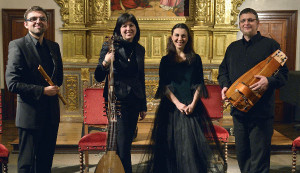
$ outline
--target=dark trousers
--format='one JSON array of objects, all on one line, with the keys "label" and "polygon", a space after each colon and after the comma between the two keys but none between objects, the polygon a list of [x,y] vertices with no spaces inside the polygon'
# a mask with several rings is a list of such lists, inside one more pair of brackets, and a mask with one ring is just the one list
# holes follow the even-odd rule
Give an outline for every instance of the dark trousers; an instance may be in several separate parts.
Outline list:
[{"label": "dark trousers", "polygon": [[117,154],[118,154],[123,165],[124,169],[126,173],[132,173],[131,156],[131,146],[136,127],[139,114],[138,108],[139,103],[137,101],[134,96],[131,95],[131,97],[127,98],[125,102],[121,101],[121,116],[118,116],[117,121],[117,129],[118,127],[117,134]]},{"label": "dark trousers", "polygon": [[271,140],[273,133],[273,119],[251,119],[251,114],[247,117],[239,117],[233,116],[236,150],[237,154],[237,158],[241,173],[269,173],[270,165]]},{"label": "dark trousers", "polygon": [[18,173],[51,173],[52,162],[55,149],[56,141],[57,137],[58,125],[49,125],[38,129],[30,129],[18,128],[19,136],[19,146],[18,169]]}]

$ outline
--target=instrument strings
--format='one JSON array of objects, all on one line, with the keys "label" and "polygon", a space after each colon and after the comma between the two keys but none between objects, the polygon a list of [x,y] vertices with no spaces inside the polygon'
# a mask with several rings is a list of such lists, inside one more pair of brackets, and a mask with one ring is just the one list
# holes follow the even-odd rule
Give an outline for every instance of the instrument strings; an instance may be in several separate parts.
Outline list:
[{"label": "instrument strings", "polygon": [[[109,83],[108,102],[108,107],[109,131],[109,138],[108,143],[111,148],[108,149],[110,150],[114,150],[115,148],[117,128],[116,105],[116,99],[114,93],[114,75],[113,71],[114,55],[111,60],[109,77],[108,79]],[[112,52],[115,51],[114,46],[114,40],[112,36],[111,41],[111,50]]]}]

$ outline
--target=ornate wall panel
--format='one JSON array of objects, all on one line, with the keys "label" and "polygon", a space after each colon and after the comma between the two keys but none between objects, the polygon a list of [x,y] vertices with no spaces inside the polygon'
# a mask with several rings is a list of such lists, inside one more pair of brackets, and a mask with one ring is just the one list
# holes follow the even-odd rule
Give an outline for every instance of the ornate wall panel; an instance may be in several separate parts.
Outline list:
[{"label": "ornate wall panel", "polygon": [[220,64],[222,61],[224,57],[226,50],[230,43],[236,40],[236,34],[232,32],[216,31],[218,32],[214,32],[213,37],[213,48],[212,46],[213,54],[213,58],[211,59],[211,63],[214,64]]},{"label": "ornate wall panel", "polygon": [[98,63],[99,56],[101,48],[106,38],[105,37],[105,33],[96,31],[91,31],[88,35],[87,45],[88,53],[88,62],[91,63]]},{"label": "ornate wall panel", "polygon": [[149,40],[147,36],[141,36],[140,39],[139,43],[144,47],[146,52],[145,53],[145,58],[148,59],[152,56],[148,53],[150,52],[149,49],[149,41],[147,40]]},{"label": "ornate wall panel", "polygon": [[212,32],[204,31],[194,31],[194,49],[196,53],[200,55],[203,64],[209,64],[211,63],[212,53],[210,48],[212,44]]},{"label": "ornate wall panel", "polygon": [[61,106],[62,111],[63,113],[61,119],[63,121],[80,121],[81,119],[82,108],[81,99],[82,101],[81,94],[81,88],[82,90],[81,83],[81,73],[80,69],[72,68],[65,68],[64,71],[64,75],[63,94],[64,96],[67,101],[67,105]]},{"label": "ornate wall panel", "polygon": [[159,37],[155,36],[153,37],[152,38],[152,44],[151,48],[152,52],[151,50],[152,54],[151,52],[153,58],[161,58],[162,56],[162,37]]},{"label": "ornate wall panel", "polygon": [[63,62],[66,63],[78,63],[87,62],[87,45],[86,47],[87,41],[86,43],[87,39],[86,31],[83,31],[79,30],[75,31],[71,30],[73,31],[67,31],[63,32]]},{"label": "ornate wall panel", "polygon": [[[153,99],[158,83],[158,70],[161,57],[165,55],[167,43],[172,27],[177,23],[185,23],[191,28],[195,51],[201,56],[204,67],[205,80],[217,83],[218,67],[224,56],[227,47],[232,41],[236,40],[236,33],[238,30],[235,24],[238,13],[237,7],[241,5],[244,0],[184,0],[188,2],[189,13],[185,16],[150,16],[152,15],[141,16],[142,10],[136,10],[119,11],[134,13],[138,20],[140,26],[141,32],[140,44],[144,46],[146,51],[145,56],[145,70],[147,99],[149,112],[154,114],[158,101]],[[107,36],[111,35],[115,25],[117,17],[115,12],[111,11],[111,0],[54,0],[61,8],[60,12],[64,23],[61,29],[63,33],[63,57],[65,77],[63,87],[63,93],[70,105],[62,107],[63,120],[74,121],[81,120],[82,108],[82,88],[96,83],[93,77],[93,74],[98,61],[100,50]],[[159,3],[159,0],[147,0],[151,3]]]}]

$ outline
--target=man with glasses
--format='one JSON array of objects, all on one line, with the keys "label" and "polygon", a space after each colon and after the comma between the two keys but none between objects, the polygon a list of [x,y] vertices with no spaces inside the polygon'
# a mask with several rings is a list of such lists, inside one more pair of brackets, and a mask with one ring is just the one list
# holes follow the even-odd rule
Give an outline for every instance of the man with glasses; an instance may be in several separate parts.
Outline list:
[{"label": "man with glasses", "polygon": [[[19,137],[19,146],[18,173],[47,173],[51,172],[52,163],[54,154],[60,117],[59,103],[57,94],[63,81],[63,68],[60,49],[58,44],[44,38],[44,34],[48,27],[47,19],[48,19],[46,11],[42,8],[37,6],[32,6],[24,13],[24,25],[28,30],[28,34],[24,37],[14,40],[9,43],[9,49],[7,69],[5,74],[7,86],[9,91],[17,94],[16,126],[18,127]],[[39,64],[43,67],[46,73],[49,75],[55,86],[50,86],[45,80],[38,70]]]},{"label": "man with glasses", "polygon": [[[269,173],[270,165],[271,140],[273,133],[273,126],[275,93],[275,89],[281,87],[287,82],[288,70],[286,65],[282,66],[276,75],[268,77],[257,75],[253,76],[259,79],[258,82],[250,86],[250,90],[265,92],[261,99],[246,113],[240,111],[235,108],[231,108],[231,114],[233,118],[235,139],[238,164],[242,173]],[[226,100],[225,94],[229,87],[241,76],[260,62],[264,60],[275,51],[281,47],[275,40],[262,36],[258,30],[259,22],[258,16],[256,11],[250,8],[246,8],[239,13],[239,25],[240,29],[243,34],[243,38],[230,44],[227,49],[223,60],[219,68],[219,73],[218,80],[222,90],[222,99]]]}]

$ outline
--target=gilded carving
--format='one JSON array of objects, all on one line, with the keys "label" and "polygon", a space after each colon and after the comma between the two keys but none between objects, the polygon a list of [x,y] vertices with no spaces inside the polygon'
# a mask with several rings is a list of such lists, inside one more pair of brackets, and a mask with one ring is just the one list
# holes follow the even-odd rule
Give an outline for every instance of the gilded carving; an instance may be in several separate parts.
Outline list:
[{"label": "gilded carving", "polygon": [[78,75],[69,74],[65,74],[64,76],[65,94],[66,99],[68,102],[68,103],[65,107],[66,111],[69,112],[73,112],[78,110],[79,108],[79,92],[78,94],[79,88],[78,89],[79,83],[79,79]]},{"label": "gilded carving", "polygon": [[218,83],[217,76],[218,78],[218,69],[212,69],[212,72],[211,76],[212,74],[212,79],[211,80],[216,83]]},{"label": "gilded carving", "polygon": [[83,24],[84,22],[84,18],[85,12],[84,8],[85,4],[84,5],[84,0],[70,0],[70,7],[71,15],[71,19],[70,19],[72,23],[78,23]]},{"label": "gilded carving", "polygon": [[159,78],[158,75],[146,75],[146,83],[145,81],[146,89],[147,105],[148,112],[154,112],[159,103],[159,100],[154,99],[156,91],[157,91],[158,86],[158,82]]},{"label": "gilded carving", "polygon": [[89,68],[81,68],[81,80],[85,80],[89,81]]},{"label": "gilded carving", "polygon": [[213,17],[215,16],[212,16],[213,12],[214,5],[212,1],[210,0],[196,0],[195,17],[194,16],[196,22],[200,23],[200,25],[212,23],[213,21]]},{"label": "gilded carving", "polygon": [[149,52],[148,54],[149,50],[148,44],[147,39],[148,41],[147,37],[143,36],[141,36],[139,41],[139,45],[140,43],[145,49],[145,58],[148,58],[149,56]]},{"label": "gilded carving", "polygon": [[98,22],[102,22],[106,20],[107,20],[108,16],[107,9],[107,1],[99,0],[90,0],[90,19],[93,21]]},{"label": "gilded carving", "polygon": [[236,23],[239,12],[241,12],[236,8],[240,7],[245,0],[231,0],[232,5],[231,14],[231,25],[235,25],[235,23]]},{"label": "gilded carving", "polygon": [[160,57],[162,56],[161,45],[162,47],[161,43],[161,39],[163,38],[159,37],[153,37],[152,40],[152,57]]},{"label": "gilded carving", "polygon": [[64,25],[68,25],[69,23],[69,0],[53,0],[61,7],[60,11],[61,17],[62,15],[62,20],[64,23]]},{"label": "gilded carving", "polygon": [[215,14],[216,18],[215,20],[216,24],[221,23],[225,23],[225,0],[217,0],[216,7],[216,9]]}]

